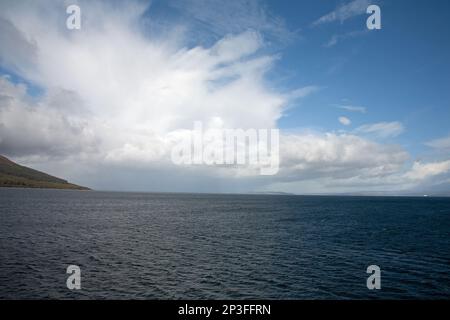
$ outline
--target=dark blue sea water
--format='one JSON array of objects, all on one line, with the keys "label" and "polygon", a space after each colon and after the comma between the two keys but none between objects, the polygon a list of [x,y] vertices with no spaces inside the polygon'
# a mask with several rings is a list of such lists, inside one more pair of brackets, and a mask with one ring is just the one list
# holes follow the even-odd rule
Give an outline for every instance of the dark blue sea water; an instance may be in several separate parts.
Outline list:
[{"label": "dark blue sea water", "polygon": [[[440,198],[347,197],[315,197],[293,196],[114,193],[19,189],[0,189],[0,298],[146,299],[305,299],[450,298],[450,199]],[[81,267],[81,291],[70,291],[66,286],[66,267],[72,263]],[[366,286],[366,267],[373,264],[381,267],[381,290],[368,290]]]}]

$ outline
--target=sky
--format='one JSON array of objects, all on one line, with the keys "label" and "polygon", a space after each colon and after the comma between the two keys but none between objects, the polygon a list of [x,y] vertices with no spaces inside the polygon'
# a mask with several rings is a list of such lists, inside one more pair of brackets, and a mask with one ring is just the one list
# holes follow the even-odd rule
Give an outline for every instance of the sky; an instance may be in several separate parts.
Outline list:
[{"label": "sky", "polygon": [[[450,3],[445,0],[338,0],[266,1],[260,0],[48,1],[17,1],[1,0],[0,8],[0,153],[20,163],[98,190],[184,192],[286,192],[298,194],[331,194],[354,193],[381,194],[450,194]],[[280,165],[276,174],[266,176],[245,166],[195,165],[176,165],[170,156],[175,144],[193,132],[194,122],[201,122],[206,129],[278,129]],[[81,8],[81,29],[68,30],[66,7],[73,3]],[[381,11],[381,29],[369,30],[366,25],[368,5],[378,5]]]}]

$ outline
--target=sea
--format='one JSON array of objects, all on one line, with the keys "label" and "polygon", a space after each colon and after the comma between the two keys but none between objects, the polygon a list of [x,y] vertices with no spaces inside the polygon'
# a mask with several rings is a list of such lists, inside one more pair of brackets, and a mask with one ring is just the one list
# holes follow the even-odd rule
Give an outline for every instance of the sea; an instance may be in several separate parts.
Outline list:
[{"label": "sea", "polygon": [[[256,195],[165,193],[134,193],[2,188],[0,192],[0,299],[309,299],[450,299],[450,198]],[[369,289],[366,282],[372,274],[366,271],[369,266],[379,266],[379,289]],[[68,278],[74,274],[66,272],[69,266],[79,266],[80,289],[68,288]]]}]

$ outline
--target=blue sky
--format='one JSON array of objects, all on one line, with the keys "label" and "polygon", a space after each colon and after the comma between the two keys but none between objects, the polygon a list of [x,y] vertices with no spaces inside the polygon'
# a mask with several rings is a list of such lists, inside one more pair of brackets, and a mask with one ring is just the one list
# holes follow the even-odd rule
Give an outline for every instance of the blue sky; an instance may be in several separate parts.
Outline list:
[{"label": "blue sky", "polygon": [[[366,24],[367,14],[357,15],[343,22],[335,21],[315,27],[310,26],[318,18],[334,10],[346,2],[340,1],[268,1],[267,5],[271,12],[283,18],[288,29],[296,33],[293,39],[287,43],[276,43],[270,49],[280,53],[281,57],[270,77],[274,85],[288,89],[312,85],[321,87],[320,94],[311,95],[301,102],[293,104],[292,109],[278,122],[282,128],[310,127],[319,130],[348,130],[368,122],[399,121],[405,125],[404,133],[392,140],[407,145],[409,150],[418,156],[427,151],[422,144],[429,140],[450,134],[448,122],[450,118],[450,62],[450,30],[449,21],[450,3],[443,1],[416,1],[412,4],[408,1],[370,1],[382,8],[382,30],[367,31]],[[331,47],[324,46],[334,36],[340,36],[359,31],[364,34],[344,39]],[[347,112],[336,107],[340,105],[362,106],[366,108],[367,113]],[[342,115],[349,117],[352,121],[351,128],[345,128],[335,120]]]},{"label": "blue sky", "polygon": [[[313,95],[303,102],[304,108],[299,108],[281,122],[282,126],[315,126],[337,130],[343,128],[335,121],[338,115],[343,114],[350,117],[355,127],[369,120],[373,122],[388,121],[401,121],[405,127],[405,132],[396,138],[400,142],[408,145],[408,149],[418,155],[425,151],[421,143],[437,137],[449,134],[448,120],[450,116],[449,100],[450,66],[448,59],[450,52],[448,16],[449,18],[450,4],[444,1],[434,1],[440,5],[439,11],[428,2],[418,1],[413,4],[407,1],[386,1],[380,4],[382,11],[382,30],[369,31],[360,36],[343,40],[330,48],[321,47],[334,35],[340,35],[359,30],[364,30],[366,15],[357,16],[341,24],[339,21],[310,29],[308,25],[315,16],[305,18],[311,11],[318,13],[331,11],[338,5],[339,1],[317,2],[313,7],[312,2],[300,2],[294,10],[287,5],[273,8],[284,15],[288,23],[302,29],[303,38],[284,51],[280,72],[288,72],[293,69],[300,71],[289,80],[298,83],[313,82],[324,88],[319,95]],[[348,113],[332,107],[340,103],[367,107],[367,114]]]},{"label": "blue sky", "polygon": [[[444,0],[424,1],[389,0],[289,1],[235,0],[226,2],[217,0],[81,1],[3,2],[0,6],[0,80],[0,152],[20,162],[98,189],[154,191],[211,191],[222,192],[281,191],[299,193],[382,192],[403,193],[436,190],[441,193],[447,190],[450,183],[450,91],[450,3]],[[175,168],[168,158],[173,140],[191,127],[194,121],[202,121],[210,127],[221,126],[244,128],[281,128],[281,170],[276,176],[264,178],[221,168]],[[65,27],[66,5],[77,3],[82,11],[82,29],[69,32]],[[368,30],[366,8],[373,3],[381,8],[381,30]]]}]

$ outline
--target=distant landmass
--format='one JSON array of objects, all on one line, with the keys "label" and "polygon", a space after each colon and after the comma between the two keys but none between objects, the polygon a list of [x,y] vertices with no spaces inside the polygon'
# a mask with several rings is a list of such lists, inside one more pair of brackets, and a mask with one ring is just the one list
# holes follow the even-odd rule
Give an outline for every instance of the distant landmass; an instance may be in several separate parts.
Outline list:
[{"label": "distant landmass", "polygon": [[295,195],[297,194],[292,193],[276,191],[263,191],[259,192],[250,192],[247,194],[256,195]]},{"label": "distant landmass", "polygon": [[38,188],[66,189],[81,190],[91,190],[88,188],[69,183],[68,181],[55,177],[39,171],[17,164],[5,157],[0,155],[0,187]]}]

